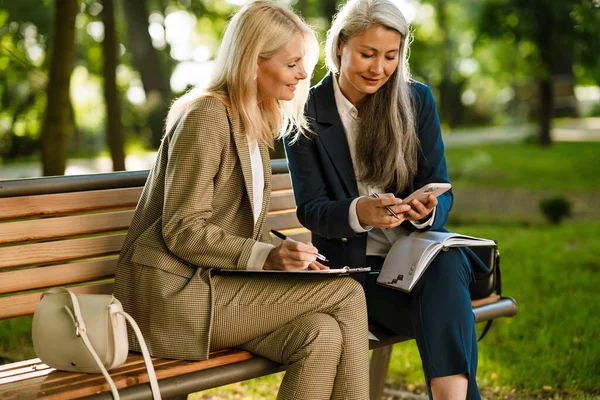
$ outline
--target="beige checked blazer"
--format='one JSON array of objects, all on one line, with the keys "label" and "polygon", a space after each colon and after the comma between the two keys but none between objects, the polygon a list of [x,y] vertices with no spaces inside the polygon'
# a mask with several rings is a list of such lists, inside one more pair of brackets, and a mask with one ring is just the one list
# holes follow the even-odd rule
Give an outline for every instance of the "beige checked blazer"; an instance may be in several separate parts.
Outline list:
[{"label": "beige checked blazer", "polygon": [[[211,275],[215,269],[246,269],[253,245],[258,241],[270,243],[270,237],[265,228],[271,189],[271,170],[267,145],[259,143],[265,179],[264,200],[261,213],[255,225],[253,217],[252,174],[248,142],[237,114],[215,97],[204,97],[186,113],[164,138],[138,204],[118,261],[114,287],[115,295],[140,326],[152,356],[182,359],[207,359],[210,347],[210,337],[213,318],[213,305]],[[129,335],[132,350],[140,350],[134,335]],[[237,325],[253,324],[259,321],[235,321]]]}]

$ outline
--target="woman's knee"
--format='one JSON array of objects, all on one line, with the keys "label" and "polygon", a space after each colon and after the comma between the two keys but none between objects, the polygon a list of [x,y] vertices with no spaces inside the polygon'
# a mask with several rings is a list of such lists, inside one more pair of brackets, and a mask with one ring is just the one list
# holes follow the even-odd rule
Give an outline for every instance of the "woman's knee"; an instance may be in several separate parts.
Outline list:
[{"label": "woman's knee", "polygon": [[337,359],[341,354],[343,346],[343,339],[339,324],[332,316],[322,313],[315,313],[301,319],[301,329],[304,333],[303,347],[311,353],[328,353],[329,357]]},{"label": "woman's knee", "polygon": [[442,251],[437,255],[423,275],[422,280],[424,285],[442,285],[446,286],[455,284],[468,287],[471,281],[471,274],[470,267],[461,251],[455,248],[452,248],[447,251]]},{"label": "woman's knee", "polygon": [[344,289],[347,291],[349,297],[353,303],[360,303],[358,304],[364,303],[366,308],[366,301],[365,292],[363,286],[359,282],[354,279],[350,277],[344,277],[343,280]]}]

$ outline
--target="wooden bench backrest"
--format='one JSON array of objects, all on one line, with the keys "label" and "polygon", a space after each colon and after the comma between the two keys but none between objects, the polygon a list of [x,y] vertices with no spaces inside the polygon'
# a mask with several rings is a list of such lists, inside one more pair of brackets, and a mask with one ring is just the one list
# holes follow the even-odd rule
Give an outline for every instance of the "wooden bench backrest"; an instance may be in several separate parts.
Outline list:
[{"label": "wooden bench backrest", "polygon": [[[110,188],[62,193],[38,194],[0,198],[0,320],[32,314],[42,292],[49,287],[68,286],[78,293],[111,293],[117,258],[143,187],[138,186]],[[268,221],[269,228],[277,229],[298,240],[308,241],[310,237],[309,232],[298,222],[295,212],[295,204],[289,174],[273,174],[273,190]],[[92,174],[88,179],[95,179]]]}]

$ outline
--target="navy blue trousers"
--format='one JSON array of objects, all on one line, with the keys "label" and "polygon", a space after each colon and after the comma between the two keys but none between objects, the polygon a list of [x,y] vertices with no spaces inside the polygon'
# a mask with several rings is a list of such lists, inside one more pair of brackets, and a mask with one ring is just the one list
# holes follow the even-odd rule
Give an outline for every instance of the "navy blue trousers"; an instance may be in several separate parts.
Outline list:
[{"label": "navy blue trousers", "polygon": [[[369,320],[382,326],[397,334],[415,338],[420,354],[429,393],[431,399],[430,381],[434,378],[466,373],[469,379],[467,395],[467,400],[480,400],[480,395],[476,380],[478,354],[474,315],[472,309],[469,288],[474,276],[468,261],[458,248],[439,253],[410,293],[406,293],[376,284],[377,273],[372,273],[355,277],[362,283],[366,293]],[[373,270],[380,270],[384,258],[368,256],[367,263]]]}]

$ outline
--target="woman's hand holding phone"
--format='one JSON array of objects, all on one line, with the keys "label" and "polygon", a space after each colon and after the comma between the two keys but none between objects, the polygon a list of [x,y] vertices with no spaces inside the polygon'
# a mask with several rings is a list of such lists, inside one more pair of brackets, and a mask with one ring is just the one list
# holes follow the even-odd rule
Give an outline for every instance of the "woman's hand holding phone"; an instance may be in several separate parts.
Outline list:
[{"label": "woman's hand holding phone", "polygon": [[431,214],[438,203],[437,201],[437,197],[451,188],[451,183],[430,183],[415,191],[410,195],[404,199],[403,199],[401,204],[407,204],[411,206],[411,210],[406,213],[405,218],[408,220],[415,222],[419,222],[430,218]]},{"label": "woman's hand holding phone", "polygon": [[[451,185],[448,183],[430,183],[417,190],[404,199],[398,199],[391,193],[385,193],[376,195],[374,192],[371,197],[361,197],[357,203],[356,209],[359,222],[363,225],[389,229],[394,228],[399,225],[405,220],[416,222],[428,219],[430,217],[433,210],[438,203],[436,197],[450,189]],[[390,209],[397,215],[393,216]]]},{"label": "woman's hand holding phone", "polygon": [[405,219],[415,222],[424,222],[430,218],[433,211],[435,207],[438,203],[436,198],[434,195],[430,194],[424,203],[417,199],[413,199],[409,204],[412,208],[407,212],[405,214]]}]

